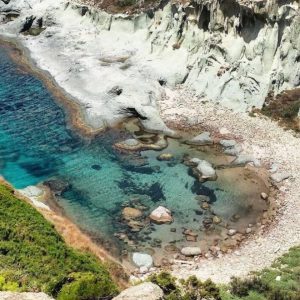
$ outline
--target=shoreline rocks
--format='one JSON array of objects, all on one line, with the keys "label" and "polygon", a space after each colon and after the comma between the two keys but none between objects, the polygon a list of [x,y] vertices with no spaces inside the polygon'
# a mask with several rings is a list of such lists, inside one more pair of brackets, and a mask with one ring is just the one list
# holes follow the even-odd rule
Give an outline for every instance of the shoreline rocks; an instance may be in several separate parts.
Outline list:
[{"label": "shoreline rocks", "polygon": [[209,132],[204,132],[199,135],[185,142],[188,144],[195,145],[209,145],[213,144],[213,139],[211,137]]}]

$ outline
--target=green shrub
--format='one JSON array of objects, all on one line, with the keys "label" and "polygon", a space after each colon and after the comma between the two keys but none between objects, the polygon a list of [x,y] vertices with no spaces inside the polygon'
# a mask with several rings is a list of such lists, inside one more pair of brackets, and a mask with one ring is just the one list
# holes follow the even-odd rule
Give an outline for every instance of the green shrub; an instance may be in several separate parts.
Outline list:
[{"label": "green shrub", "polygon": [[160,272],[162,273],[152,275],[149,277],[150,281],[160,286],[164,293],[166,300],[197,300],[202,298],[219,300],[221,299],[220,292],[219,288],[211,280],[203,281],[198,280],[196,276],[192,276],[185,280],[180,280],[178,283],[172,275],[166,272]]},{"label": "green shrub", "polygon": [[112,295],[116,292],[112,288],[111,284],[107,278],[100,275],[96,275],[91,273],[74,273],[67,277],[69,278],[63,280],[64,283],[57,297],[58,300],[62,300],[85,299],[97,299],[100,297],[105,297],[108,295]]},{"label": "green shrub", "polygon": [[82,299],[82,291],[86,292],[93,289],[93,296],[108,296],[115,295],[117,291],[116,285],[113,282],[107,269],[92,255],[73,250],[65,244],[61,237],[55,230],[53,225],[46,221],[43,216],[27,203],[16,198],[11,190],[0,184],[0,290],[39,291],[43,291],[55,297],[58,295],[65,295],[72,292],[72,300]]}]

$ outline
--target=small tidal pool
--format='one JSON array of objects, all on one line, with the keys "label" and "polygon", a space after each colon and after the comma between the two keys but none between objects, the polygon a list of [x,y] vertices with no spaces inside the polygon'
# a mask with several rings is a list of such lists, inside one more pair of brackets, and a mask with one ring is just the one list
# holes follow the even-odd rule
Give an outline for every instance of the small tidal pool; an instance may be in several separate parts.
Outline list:
[{"label": "small tidal pool", "polygon": [[[54,98],[41,81],[25,71],[10,59],[7,48],[0,47],[0,174],[18,189],[43,182],[53,190],[56,195],[56,200],[67,216],[98,240],[111,252],[120,257],[126,257],[127,253],[137,250],[161,257],[175,252],[185,245],[200,246],[205,249],[213,245],[228,249],[235,246],[244,238],[246,229],[255,227],[267,205],[260,197],[260,192],[266,192],[267,188],[262,180],[252,171],[243,167],[217,168],[218,180],[201,183],[191,174],[191,169],[183,163],[183,158],[187,156],[208,160],[217,167],[228,163],[233,158],[225,156],[214,147],[189,146],[169,137],[167,149],[157,151],[152,150],[130,153],[119,152],[113,145],[132,136],[132,130],[136,125],[125,125],[120,129],[112,129],[92,139],[83,138],[67,126],[64,110],[57,105]],[[151,223],[148,217],[152,210],[161,205],[172,211],[174,223],[159,225]],[[130,222],[124,219],[122,212],[125,207],[137,208],[142,214]],[[159,161],[156,157],[162,153],[170,153],[175,157],[170,161]],[[237,238],[232,238],[227,235],[229,228],[238,230]]]}]

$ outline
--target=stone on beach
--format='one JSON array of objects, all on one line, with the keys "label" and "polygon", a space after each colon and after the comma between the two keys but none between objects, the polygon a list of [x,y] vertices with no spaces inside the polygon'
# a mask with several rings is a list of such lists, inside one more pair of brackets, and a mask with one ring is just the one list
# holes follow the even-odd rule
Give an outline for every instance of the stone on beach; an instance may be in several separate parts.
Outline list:
[{"label": "stone on beach", "polygon": [[162,206],[160,206],[156,208],[156,209],[151,212],[150,216],[149,216],[152,221],[158,224],[171,223],[173,220],[170,210]]},{"label": "stone on beach", "polygon": [[253,163],[255,165],[253,166],[259,167],[260,165],[260,164],[259,160],[255,158],[251,155],[245,154],[239,154],[236,159],[232,162],[232,164],[237,165],[245,165],[249,163]]},{"label": "stone on beach", "polygon": [[144,300],[159,300],[163,299],[164,294],[160,287],[150,282],[145,282],[138,285],[128,288],[121,292],[117,297],[113,298],[113,300],[139,300],[137,299]]},{"label": "stone on beach", "polygon": [[185,256],[196,256],[201,254],[201,250],[200,247],[185,247],[181,249],[181,254],[183,254]]},{"label": "stone on beach", "polygon": [[235,147],[237,143],[236,142],[235,140],[220,140],[219,144],[220,142],[220,146],[221,145],[226,148],[230,148]]},{"label": "stone on beach", "polygon": [[290,174],[286,173],[281,173],[277,172],[279,173],[275,173],[271,175],[271,179],[277,183],[279,183],[286,179],[288,179],[290,176]]},{"label": "stone on beach", "polygon": [[151,255],[144,253],[135,252],[132,256],[132,259],[135,265],[139,267],[145,267],[150,268],[153,264],[153,259]]},{"label": "stone on beach", "polygon": [[204,132],[199,135],[187,141],[188,144],[201,145],[208,145],[213,144],[213,140],[210,136],[210,133],[208,132]]}]

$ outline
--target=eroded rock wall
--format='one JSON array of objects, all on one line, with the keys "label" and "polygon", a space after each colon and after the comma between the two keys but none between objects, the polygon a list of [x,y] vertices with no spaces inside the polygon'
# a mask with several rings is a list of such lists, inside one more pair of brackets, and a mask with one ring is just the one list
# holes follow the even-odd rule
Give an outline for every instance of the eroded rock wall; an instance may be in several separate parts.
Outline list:
[{"label": "eroded rock wall", "polygon": [[[267,1],[201,0],[182,3],[166,1],[161,4],[160,8],[137,15],[113,15],[79,3],[63,0],[56,1],[44,0],[11,0],[8,5],[0,1],[0,9],[2,17],[1,33],[18,37],[30,49],[32,57],[40,67],[48,71],[67,92],[78,99],[84,109],[88,122],[95,127],[110,125],[126,116],[124,112],[135,111],[141,118],[144,125],[149,128],[168,131],[158,114],[157,100],[164,96],[165,88],[175,88],[178,84],[192,90],[205,101],[213,101],[238,111],[245,111],[262,106],[267,95],[271,90],[275,94],[283,90],[295,88],[300,85],[300,15],[297,2],[271,0]],[[34,18],[33,27],[43,26],[43,31],[38,31],[36,36],[20,34],[25,23]],[[5,15],[10,11],[16,11],[21,14],[5,21]]]}]

